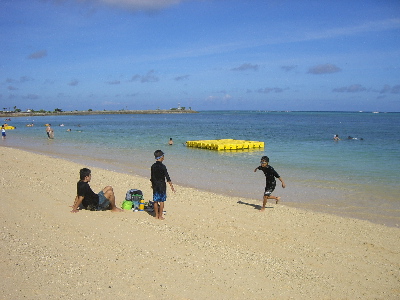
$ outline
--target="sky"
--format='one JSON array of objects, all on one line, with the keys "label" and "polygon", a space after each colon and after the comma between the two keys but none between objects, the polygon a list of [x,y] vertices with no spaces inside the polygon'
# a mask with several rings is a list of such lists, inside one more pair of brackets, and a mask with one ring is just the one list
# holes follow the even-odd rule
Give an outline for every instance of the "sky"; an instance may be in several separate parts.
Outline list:
[{"label": "sky", "polygon": [[87,110],[127,110],[168,109],[180,106],[196,110],[360,111],[400,112],[400,0],[394,0],[290,0],[50,0],[0,0],[0,110],[27,109],[52,111],[57,108],[64,111]]}]

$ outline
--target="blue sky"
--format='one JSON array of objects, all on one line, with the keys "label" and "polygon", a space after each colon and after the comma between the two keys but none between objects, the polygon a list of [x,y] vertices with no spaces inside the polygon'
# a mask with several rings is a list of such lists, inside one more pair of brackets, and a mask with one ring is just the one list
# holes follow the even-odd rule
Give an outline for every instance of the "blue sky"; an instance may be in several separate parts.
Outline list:
[{"label": "blue sky", "polygon": [[21,109],[70,110],[168,109],[179,105],[197,110],[289,110],[400,111],[400,0],[300,1],[188,0],[0,0],[0,109],[17,107]]}]

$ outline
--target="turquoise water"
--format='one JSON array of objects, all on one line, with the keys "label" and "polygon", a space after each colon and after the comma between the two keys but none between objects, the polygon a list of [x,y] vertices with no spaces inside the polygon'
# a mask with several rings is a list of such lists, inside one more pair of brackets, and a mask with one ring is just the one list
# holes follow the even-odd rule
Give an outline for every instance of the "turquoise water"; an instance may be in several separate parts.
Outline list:
[{"label": "turquoise water", "polygon": [[[8,124],[16,126],[17,130],[7,131],[7,139],[1,144],[41,153],[49,154],[86,164],[90,164],[112,170],[148,176],[154,150],[161,149],[167,154],[165,162],[174,183],[245,198],[262,199],[264,179],[262,172],[253,172],[263,154],[270,156],[270,163],[286,181],[287,189],[277,187],[275,194],[282,196],[282,204],[360,218],[392,226],[400,225],[400,189],[398,184],[400,164],[400,113],[320,112],[265,112],[243,111],[209,111],[196,114],[112,115],[36,117],[14,118]],[[189,148],[183,145],[188,140],[226,138],[265,141],[265,149],[250,151],[215,151]],[[47,140],[44,123],[51,123],[55,133],[55,140]],[[333,134],[338,134],[343,139],[337,142],[333,141]],[[172,147],[167,144],[170,137],[175,141]],[[347,140],[348,135],[359,139]],[[24,126],[33,122],[35,127]]]}]

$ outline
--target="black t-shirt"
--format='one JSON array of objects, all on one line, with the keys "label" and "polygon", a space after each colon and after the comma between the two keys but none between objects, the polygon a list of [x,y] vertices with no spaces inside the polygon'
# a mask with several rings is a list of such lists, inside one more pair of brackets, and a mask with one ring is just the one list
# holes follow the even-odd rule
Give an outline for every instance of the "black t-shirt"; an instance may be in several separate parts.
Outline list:
[{"label": "black t-shirt", "polygon": [[151,179],[153,190],[153,192],[161,192],[165,193],[166,191],[166,184],[165,180],[168,182],[172,181],[171,180],[168,173],[166,166],[159,161],[156,161],[151,167]]},{"label": "black t-shirt", "polygon": [[82,205],[86,208],[88,208],[88,206],[93,207],[97,207],[99,203],[99,199],[98,194],[94,193],[87,182],[79,181],[77,184],[77,195],[79,196],[83,196],[84,198],[82,202]]},{"label": "black t-shirt", "polygon": [[265,167],[260,166],[259,165],[258,170],[262,170],[264,173],[266,178],[266,182],[268,183],[272,183],[276,182],[275,178],[279,178],[280,177],[278,173],[276,172],[272,166],[268,165]]}]

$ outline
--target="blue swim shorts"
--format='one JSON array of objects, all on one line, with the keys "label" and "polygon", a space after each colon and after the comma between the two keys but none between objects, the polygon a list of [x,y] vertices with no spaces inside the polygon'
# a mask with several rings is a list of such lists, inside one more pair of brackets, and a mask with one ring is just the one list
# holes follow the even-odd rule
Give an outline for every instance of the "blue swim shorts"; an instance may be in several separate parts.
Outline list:
[{"label": "blue swim shorts", "polygon": [[153,192],[153,201],[156,202],[165,202],[167,197],[166,198],[166,193],[160,192]]},{"label": "blue swim shorts", "polygon": [[103,191],[100,191],[98,194],[99,198],[99,202],[98,206],[96,210],[98,211],[102,211],[110,209],[110,203],[108,199],[105,196]]}]

